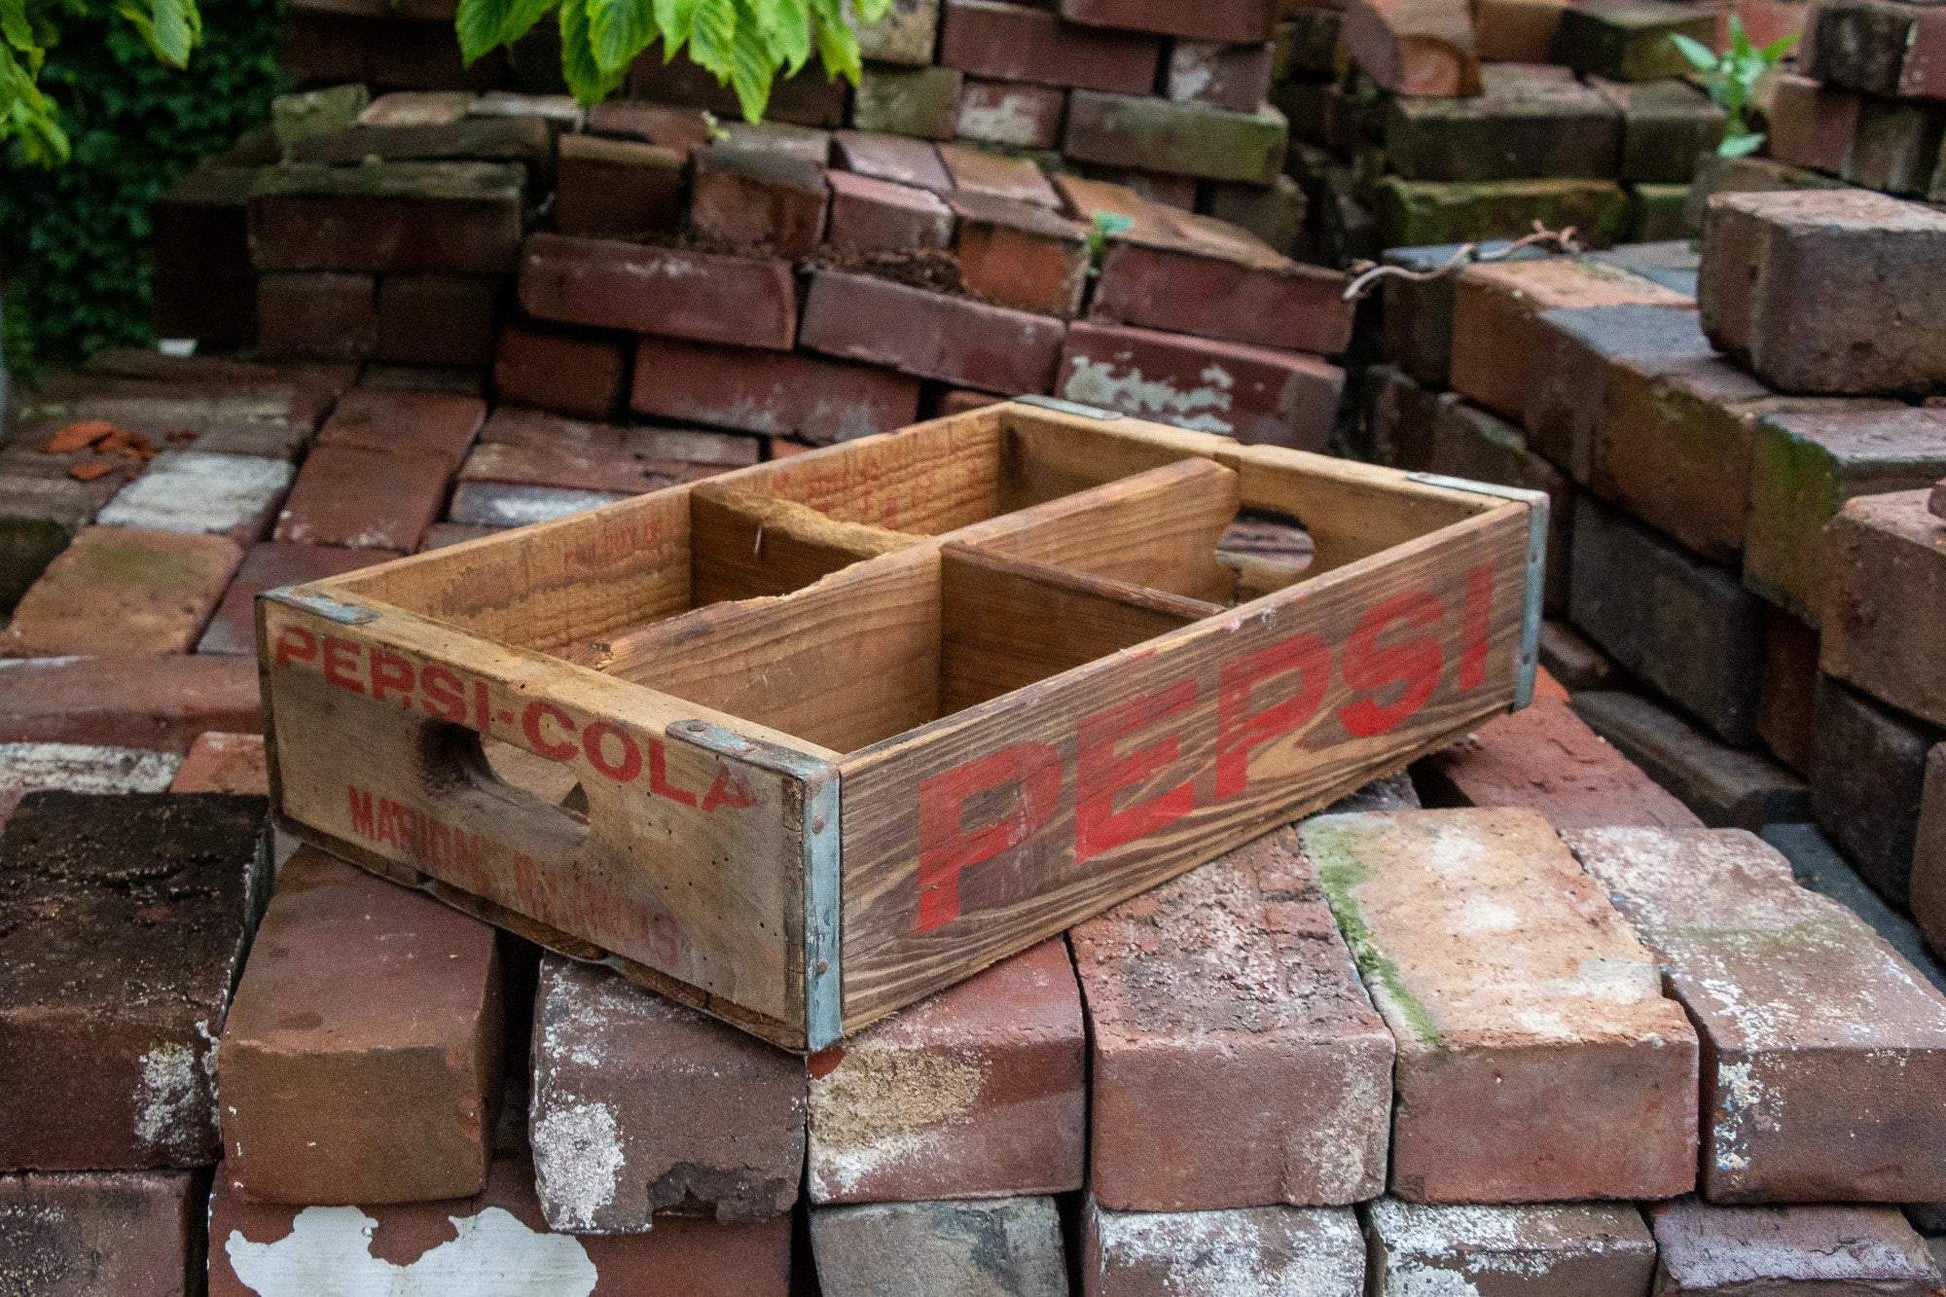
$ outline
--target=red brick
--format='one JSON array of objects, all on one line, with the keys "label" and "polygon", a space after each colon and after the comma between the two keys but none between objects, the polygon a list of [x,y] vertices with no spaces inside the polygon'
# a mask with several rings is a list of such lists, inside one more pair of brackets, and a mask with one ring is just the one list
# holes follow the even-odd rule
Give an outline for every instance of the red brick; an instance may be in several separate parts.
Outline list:
[{"label": "red brick", "polygon": [[1244,1292],[1301,1294],[1305,1297],[1365,1297],[1366,1246],[1355,1215],[1347,1209],[1254,1208],[1214,1212],[1117,1212],[1088,1199],[1081,1206],[1081,1297],[1176,1297],[1190,1293],[1222,1293],[1226,1284],[1242,1284]]},{"label": "red brick", "polygon": [[348,446],[393,454],[426,456],[453,470],[458,467],[486,418],[486,404],[479,399],[442,393],[377,391],[360,388],[346,394],[325,424],[316,443],[320,446]]},{"label": "red brick", "polygon": [[956,190],[1028,203],[1058,210],[1062,205],[1059,196],[1037,165],[1031,159],[1003,155],[960,145],[940,144],[936,148]]},{"label": "red brick", "polygon": [[1166,244],[1184,238],[1184,231],[1178,224],[1176,216],[1157,200],[1130,185],[1061,172],[1052,178],[1063,204],[1062,211],[1091,226],[1102,215],[1122,216],[1130,223],[1121,237],[1137,242]]},{"label": "red brick", "polygon": [[1924,206],[1856,189],[1715,195],[1708,204],[1699,295],[1704,327],[1714,343],[1781,391],[1836,395],[1923,392],[1946,376],[1946,333],[1919,324],[1946,313],[1946,215]]},{"label": "red brick", "polygon": [[1781,608],[1766,606],[1763,675],[1756,720],[1757,731],[1768,748],[1787,767],[1801,774],[1808,770],[1813,742],[1812,710],[1818,676],[1819,636],[1817,630]]},{"label": "red brick", "polygon": [[1264,0],[1214,0],[1210,3],[1187,7],[1158,0],[1061,0],[1061,15],[1078,23],[1136,30],[1196,40],[1254,43],[1271,39],[1277,6]]},{"label": "red brick", "polygon": [[1946,519],[1946,479],[1943,479],[1933,487],[1929,500],[1929,509],[1937,517]]},{"label": "red brick", "polygon": [[265,273],[257,279],[257,345],[265,356],[346,360],[363,359],[374,354],[379,336],[375,280],[369,275],[325,272]]},{"label": "red brick", "polygon": [[256,641],[254,601],[257,595],[267,590],[338,575],[399,556],[405,551],[364,548],[354,549],[270,541],[250,546],[195,648],[197,653],[255,655]]},{"label": "red brick", "polygon": [[1946,523],[1928,509],[1929,489],[1857,497],[1846,503],[1824,533],[1822,563],[1821,668],[1908,714],[1946,727],[1946,638],[1939,633],[1946,624]]},{"label": "red brick", "polygon": [[809,255],[823,240],[829,201],[822,164],[708,145],[695,152],[689,227],[707,237],[793,259]]},{"label": "red brick", "polygon": [[919,377],[1014,394],[1050,391],[1066,330],[1063,321],[855,274],[821,270],[813,276],[804,311],[803,344],[810,350],[886,366]]},{"label": "red brick", "polygon": [[1087,167],[1088,176],[1099,182],[1112,184],[1136,194],[1151,202],[1186,213],[1194,212],[1197,206],[1199,186],[1195,176],[1165,174],[1124,167],[1092,165]]},{"label": "red brick", "polygon": [[829,240],[834,247],[851,251],[869,252],[951,247],[954,225],[952,212],[941,199],[930,191],[845,171],[832,171],[828,177],[831,193]]},{"label": "red brick", "polygon": [[378,336],[373,358],[384,362],[436,366],[484,366],[492,361],[497,308],[507,284],[503,277],[408,275],[382,277],[377,288]]},{"label": "red brick", "polygon": [[951,190],[954,186],[934,146],[928,142],[884,133],[861,131],[839,131],[833,134],[834,155],[845,168],[858,174],[941,193]]},{"label": "red brick", "polygon": [[808,1186],[813,1204],[915,1201],[1070,1191],[1083,1184],[1086,1117],[1085,1042],[1080,995],[1064,940],[1043,943],[846,1040],[810,1060]]},{"label": "red brick", "polygon": [[206,1199],[203,1176],[189,1172],[81,1171],[0,1176],[0,1273],[18,1293],[43,1297],[182,1297],[199,1289],[202,1264],[199,1243]]},{"label": "red brick", "polygon": [[1340,272],[1299,264],[1277,254],[1254,237],[1204,218],[1175,214],[1176,236],[1154,241],[1123,238],[1113,242],[1104,261],[1090,313],[1094,318],[1272,348],[1326,355],[1342,353],[1350,342],[1353,307],[1341,297],[1348,278]]},{"label": "red brick", "polygon": [[588,109],[587,130],[594,135],[627,138],[673,150],[684,157],[709,139],[708,125],[701,110],[639,100],[611,100]]},{"label": "red brick", "polygon": [[1936,949],[1946,948],[1946,741],[1931,748],[1925,766],[1910,883],[1910,903],[1913,914],[1929,945]]},{"label": "red brick", "polygon": [[1702,827],[1702,820],[1589,728],[1563,701],[1542,699],[1520,712],[1493,719],[1452,746],[1427,758],[1415,770],[1428,801],[1441,806],[1526,807],[1543,814],[1558,830],[1616,825],[1641,825],[1674,828]]},{"label": "red brick", "polygon": [[[655,459],[642,452],[626,448],[572,448],[523,445],[489,444],[475,448],[460,473],[460,491],[465,491],[469,483],[501,483],[625,497],[709,476],[720,469]],[[456,494],[453,512],[456,518],[461,512]]]},{"label": "red brick", "polygon": [[955,248],[962,285],[972,294],[1001,305],[1069,318],[1078,312],[1088,277],[1090,258],[1087,227],[1063,218],[1046,207],[972,192],[955,194],[949,202],[959,225]]},{"label": "red brick", "polygon": [[553,227],[562,235],[603,238],[629,238],[681,229],[683,214],[682,193],[686,152],[653,144],[585,135],[567,135],[560,140]]},{"label": "red brick", "polygon": [[293,164],[262,169],[250,206],[251,241],[256,264],[262,270],[483,274],[507,273],[518,264],[525,170],[513,164],[462,162],[390,162],[351,167]]},{"label": "red brick", "polygon": [[269,789],[264,739],[260,734],[210,732],[198,736],[183,760],[169,788],[172,793],[222,793],[267,797]]},{"label": "red brick", "polygon": [[1568,0],[1481,0],[1474,8],[1476,53],[1483,63],[1546,64],[1552,56],[1552,45]]},{"label": "red brick", "polygon": [[1240,112],[1252,112],[1263,102],[1271,84],[1272,52],[1268,44],[1244,45],[1211,42],[1179,41],[1174,44],[1165,70],[1164,92],[1171,99],[1184,102],[1200,102]]},{"label": "red brick", "polygon": [[457,43],[452,37],[452,21],[401,21],[390,16],[379,17],[293,8],[289,15],[280,51],[280,64],[293,84],[331,85],[356,82],[392,87],[480,88],[507,74],[506,61],[497,50],[468,69],[463,65]]},{"label": "red brick", "polygon": [[424,896],[307,847],[284,863],[224,1027],[221,1122],[227,1187],[261,1201],[304,1203],[394,1203],[469,1196],[485,1186],[492,1115],[500,1078],[504,1004],[494,928]]},{"label": "red brick", "polygon": [[1573,1204],[1488,1207],[1415,1204],[1388,1198],[1371,1203],[1368,1215],[1377,1292],[1408,1297],[1414,1293],[1479,1293],[1510,1289],[1539,1295],[1604,1294],[1614,1297],[1645,1297],[1654,1272],[1657,1255],[1653,1238],[1634,1204]]},{"label": "red brick", "polygon": [[1732,830],[1605,829],[1570,833],[1568,843],[1657,957],[1666,980],[1698,1028],[1711,1066],[1703,1074],[1704,1141],[1701,1190],[1712,1202],[1933,1201],[1946,1198],[1946,1132],[1930,1117],[1946,1099],[1946,998],[1844,905],[1799,887],[1786,858],[1749,833]]},{"label": "red brick", "polygon": [[1788,165],[1805,167],[1837,175],[1848,170],[1853,136],[1857,126],[1862,101],[1856,94],[1800,76],[1787,74],[1778,76],[1772,87],[1772,102],[1766,114],[1769,155]]},{"label": "red brick", "polygon": [[947,0],[938,61],[978,77],[1146,95],[1153,90],[1163,43],[1152,35],[1065,23],[1054,11],[1029,4],[1001,3],[997,0]]},{"label": "red brick", "polygon": [[[1537,317],[1548,310],[1636,304],[1688,308],[1691,300],[1650,280],[1576,258],[1561,258],[1473,265],[1461,272],[1455,283],[1453,312],[1451,386],[1470,400],[1510,419],[1524,418],[1530,392],[1552,355]],[[1546,443],[1537,443],[1548,454]]]},{"label": "red brick", "polygon": [[897,429],[913,422],[918,414],[919,382],[882,369],[839,363],[803,353],[763,353],[644,337],[635,359],[635,385],[631,405],[637,413],[779,436],[795,436],[821,445]]},{"label": "red brick", "polygon": [[217,1152],[214,1061],[234,978],[243,959],[255,900],[267,882],[260,841],[267,809],[262,798],[165,794],[82,795],[39,791],[20,801],[0,842],[0,967],[0,1077],[9,1101],[0,1108],[0,1167],[48,1170],[190,1168],[208,1165]]},{"label": "red brick", "polygon": [[779,350],[791,350],[796,335],[797,309],[791,265],[786,261],[748,258],[619,242],[536,235],[527,241],[519,286],[521,304],[532,316],[569,323]]},{"label": "red brick", "polygon": [[620,339],[584,333],[557,332],[521,323],[510,323],[500,331],[493,373],[495,393],[500,401],[600,419],[614,414],[620,405],[627,363],[627,347]]},{"label": "red brick", "polygon": [[1941,1278],[1924,1242],[1896,1209],[1837,1206],[1718,1207],[1691,1197],[1649,1206],[1648,1213],[1660,1256],[1653,1290],[1657,1297],[1731,1297],[1735,1295],[1866,1292],[1894,1297],[1930,1297]]},{"label": "red brick", "polygon": [[87,656],[187,652],[217,604],[242,557],[241,548],[225,537],[128,528],[90,527],[83,530],[16,605],[11,624],[0,636],[0,655],[28,658],[72,654]]},{"label": "red brick", "polygon": [[210,1208],[209,1297],[259,1297],[264,1294],[320,1292],[327,1283],[373,1291],[478,1292],[485,1279],[510,1292],[571,1292],[592,1297],[784,1297],[790,1293],[791,1229],[787,1219],[746,1226],[674,1218],[659,1222],[653,1232],[616,1238],[548,1233],[534,1193],[532,1168],[523,1158],[495,1160],[484,1192],[475,1198],[422,1203],[326,1208],[256,1203],[224,1188],[221,1168]]},{"label": "red brick", "polygon": [[1912,12],[1910,34],[1900,66],[1898,93],[1901,98],[1946,99],[1946,13],[1920,8]]},{"label": "red brick", "polygon": [[928,417],[943,417],[965,413],[1002,402],[1008,398],[987,393],[965,389],[954,388],[943,392],[926,413]]},{"label": "red brick", "polygon": [[1185,1211],[1261,1206],[1345,1204],[1373,1197],[1384,1187],[1391,1104],[1393,1039],[1362,989],[1314,875],[1288,830],[1259,840],[1078,926],[1071,935],[1091,1025],[1091,1188],[1099,1203],[1118,1210]]},{"label": "red brick", "polygon": [[1400,1198],[1428,1202],[1515,1202],[1668,1196],[1689,1190],[1697,1174],[1697,1041],[1677,1004],[1663,998],[1654,962],[1539,813],[1523,810],[1469,810],[1326,816],[1299,825],[1301,847],[1320,876],[1340,924],[1357,934],[1354,951],[1376,1004],[1397,1040],[1391,1188]]},{"label": "red brick", "polygon": [[306,135],[289,142],[290,161],[355,167],[380,162],[505,162],[523,165],[540,177],[552,172],[556,133],[545,120],[530,116],[467,114],[453,121],[390,125],[362,124]]},{"label": "red brick", "polygon": [[358,446],[320,446],[309,455],[281,514],[272,539],[294,543],[411,552],[429,524],[438,518],[446,496],[450,467],[431,455],[397,455]]},{"label": "red brick", "polygon": [[959,107],[958,136],[963,139],[1006,147],[1043,150],[1058,148],[1067,95],[1058,87],[968,78],[963,84]]},{"label": "red brick", "polygon": [[209,730],[253,732],[261,726],[255,658],[172,654],[98,659],[57,658],[0,663],[7,689],[0,691],[0,742],[37,741],[116,745],[180,753],[187,750],[197,735]]},{"label": "red brick", "polygon": [[1432,430],[1428,468],[1436,474],[1541,492],[1548,496],[1549,515],[1544,580],[1544,606],[1548,612],[1565,613],[1568,605],[1571,526],[1575,488],[1565,475],[1528,446],[1520,428],[1455,397],[1442,398]]},{"label": "red brick", "polygon": [[1333,430],[1345,374],[1337,367],[1300,353],[1084,321],[1072,324],[1062,356],[1057,396],[1173,425],[1229,435],[1247,443],[1263,443],[1323,452]]},{"label": "red brick", "polygon": [[607,1234],[661,1231],[669,1215],[705,1215],[724,1222],[767,1220],[788,1214],[797,1199],[805,1160],[806,1078],[803,1063],[732,1028],[626,981],[609,970],[547,955],[542,962],[535,1018],[534,1090],[530,1112],[538,1192],[543,1213],[556,1229]]},{"label": "red brick", "polygon": [[1382,89],[1412,97],[1466,97],[1481,93],[1481,68],[1469,11],[1462,0],[1351,0],[1345,11],[1342,40],[1356,62]]}]

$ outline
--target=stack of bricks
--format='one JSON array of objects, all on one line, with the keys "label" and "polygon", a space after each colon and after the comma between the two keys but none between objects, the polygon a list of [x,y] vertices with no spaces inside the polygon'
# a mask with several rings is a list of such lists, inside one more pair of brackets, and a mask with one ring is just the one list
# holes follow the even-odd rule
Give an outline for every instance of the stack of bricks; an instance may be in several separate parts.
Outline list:
[{"label": "stack of bricks", "polygon": [[1768,111],[1770,157],[1779,162],[1891,195],[1946,201],[1946,160],[1941,153],[1942,134],[1946,134],[1946,23],[1928,7],[1889,0],[1840,0],[1815,6],[1801,59],[1803,75],[1782,76],[1774,87]]},{"label": "stack of bricks", "polygon": [[[1891,911],[1909,909],[1933,946],[1946,948],[1946,671],[1939,628],[1946,610],[1946,526],[1932,504],[1946,466],[1946,416],[1933,399],[1946,385],[1946,351],[1930,321],[1946,304],[1946,218],[1929,208],[1855,188],[1716,195],[1699,259],[1683,245],[1633,247],[1585,258],[1531,256],[1481,265],[1430,283],[1394,281],[1383,304],[1391,364],[1372,371],[1370,451],[1397,464],[1547,490],[1554,497],[1556,540],[1549,586],[1551,659],[1571,681],[1580,715],[1712,824],[1748,827],[1814,819]],[[1439,263],[1449,249],[1397,249],[1388,259],[1404,268]]]},{"label": "stack of bricks", "polygon": [[1345,11],[1306,8],[1293,14],[1284,78],[1271,93],[1292,123],[1291,174],[1300,178],[1314,213],[1310,245],[1318,259],[1376,258],[1381,248],[1521,236],[1538,221],[1552,229],[1573,225],[1590,245],[1666,239],[1680,234],[1691,180],[1724,135],[1725,113],[1689,80],[1671,34],[1711,41],[1720,18],[1717,6],[1656,0],[1503,0],[1475,5],[1354,0]]},{"label": "stack of bricks", "polygon": [[[597,423],[620,420],[773,439],[779,452],[887,430],[1006,395],[1051,395],[1251,441],[1323,450],[1335,427],[1352,319],[1343,274],[1297,263],[1245,228],[1149,199],[1128,186],[1043,170],[1029,157],[879,132],[782,124],[713,126],[700,110],[622,101],[589,112],[546,98],[401,92],[364,104],[356,93],[334,97],[356,113],[349,124],[321,111],[284,130],[287,160],[255,167],[227,229],[243,232],[255,269],[258,350],[284,358],[364,360],[477,375],[489,366],[498,400]],[[164,203],[165,214],[196,205],[238,166],[222,158]],[[164,220],[187,240],[158,250],[159,265],[183,264],[215,216]],[[644,459],[718,464],[718,452],[649,441]],[[561,488],[603,491],[568,472]],[[1192,134],[1177,142],[1199,158],[1206,149]]]}]

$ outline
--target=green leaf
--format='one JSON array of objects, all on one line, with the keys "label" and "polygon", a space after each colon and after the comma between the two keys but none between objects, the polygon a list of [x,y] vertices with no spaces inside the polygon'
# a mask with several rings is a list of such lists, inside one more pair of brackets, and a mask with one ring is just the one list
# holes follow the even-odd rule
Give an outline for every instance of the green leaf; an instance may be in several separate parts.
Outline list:
[{"label": "green leaf", "polygon": [[1728,136],[1719,144],[1717,152],[1721,157],[1734,158],[1747,156],[1754,153],[1763,143],[1767,136],[1761,133],[1753,133],[1740,135]]},{"label": "green leaf", "polygon": [[1778,63],[1796,47],[1803,33],[1794,31],[1786,34],[1762,48],[1761,53],[1767,63],[1774,65]]},{"label": "green leaf", "polygon": [[690,36],[690,56],[693,61],[714,75],[720,84],[729,81],[734,66],[738,24],[737,0],[697,0]]},{"label": "green leaf", "polygon": [[1715,51],[1691,37],[1680,33],[1672,33],[1669,38],[1683,57],[1700,71],[1707,73],[1717,68],[1719,59]]},{"label": "green leaf", "polygon": [[588,107],[597,104],[619,87],[626,73],[604,71],[596,60],[592,46],[587,9],[584,0],[562,0],[559,9],[559,27],[562,45],[562,69],[567,86],[578,102]]},{"label": "green leaf", "polygon": [[[746,121],[761,121],[767,105],[777,64],[770,41],[750,3],[738,4],[737,25],[731,55],[730,83],[737,96]],[[755,0],[760,4],[767,0]]]},{"label": "green leaf", "polygon": [[180,69],[187,65],[191,51],[201,34],[201,19],[193,0],[152,0],[150,19],[146,32],[150,45],[160,59],[169,66]]},{"label": "green leaf", "polygon": [[1730,52],[1739,58],[1748,56],[1754,51],[1745,28],[1739,15],[1732,13],[1729,18],[1728,29],[1730,40]]},{"label": "green leaf", "polygon": [[511,6],[510,0],[460,0],[457,12],[456,25],[463,62],[468,66],[500,44]]},{"label": "green leaf", "polygon": [[597,64],[607,73],[623,71],[640,55],[655,38],[658,31],[651,0],[586,0],[591,42]]},{"label": "green leaf", "polygon": [[653,12],[662,37],[665,61],[672,60],[692,33],[697,0],[653,0]]},{"label": "green leaf", "polygon": [[829,80],[842,77],[856,87],[862,77],[862,59],[855,35],[840,13],[837,0],[812,0],[813,31],[820,59]]},{"label": "green leaf", "polygon": [[756,8],[770,13],[770,20],[764,31],[772,61],[783,65],[787,75],[795,75],[807,61],[812,51],[811,17],[808,0],[757,0]]},{"label": "green leaf", "polygon": [[510,0],[499,34],[499,44],[510,46],[527,34],[561,0]]}]

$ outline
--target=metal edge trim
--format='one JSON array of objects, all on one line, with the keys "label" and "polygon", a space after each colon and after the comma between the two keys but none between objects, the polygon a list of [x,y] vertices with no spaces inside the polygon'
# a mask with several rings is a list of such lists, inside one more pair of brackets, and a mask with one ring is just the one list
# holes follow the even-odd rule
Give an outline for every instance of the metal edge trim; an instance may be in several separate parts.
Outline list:
[{"label": "metal edge trim", "polygon": [[842,1034],[841,908],[842,887],[839,778],[835,769],[828,777],[805,785],[804,825],[805,1029],[807,1052],[815,1052],[837,1042]]},{"label": "metal edge trim", "polygon": [[364,625],[378,620],[380,615],[377,611],[319,594],[303,592],[301,586],[292,585],[271,589],[259,595],[260,599],[271,600],[304,610],[344,625]]}]

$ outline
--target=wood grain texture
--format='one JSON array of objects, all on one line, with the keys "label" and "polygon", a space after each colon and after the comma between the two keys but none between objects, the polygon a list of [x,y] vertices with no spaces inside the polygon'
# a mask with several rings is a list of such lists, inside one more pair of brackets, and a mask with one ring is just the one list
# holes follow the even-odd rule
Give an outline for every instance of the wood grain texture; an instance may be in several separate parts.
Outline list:
[{"label": "wood grain texture", "polygon": [[744,487],[710,481],[692,489],[690,520],[692,601],[697,607],[725,600],[785,594],[804,587],[852,563],[912,545],[920,538],[867,524],[838,521],[809,506]]},{"label": "wood grain texture", "polygon": [[[844,1020],[849,1031],[1348,791],[1511,703],[1525,586],[1527,510],[1505,506],[1155,639],[1134,649],[949,716],[934,724],[843,758]],[[1165,761],[1114,799],[1121,809],[1190,788],[1194,806],[1146,836],[1076,863],[1077,764],[1080,729],[1146,697],[1165,707],[1174,689],[1183,710],[1129,728],[1110,754],[1124,756],[1153,742],[1174,744]],[[1059,796],[1036,808],[1024,788],[996,787],[945,818],[947,836],[1001,823],[1007,848],[958,872],[960,915],[930,930],[920,931],[923,805],[934,791],[1011,749],[1059,769]],[[1396,704],[1400,687],[1359,688],[1345,680],[1345,646],[1375,609],[1424,607],[1437,601],[1436,625],[1416,628],[1385,622],[1361,663],[1415,638],[1439,645],[1437,681],[1417,711],[1391,729],[1361,736],[1347,729],[1344,710],[1362,700]],[[1318,692],[1304,722],[1245,751],[1243,784],[1219,792],[1219,715],[1225,672],[1275,660],[1294,642],[1313,669],[1265,676],[1239,705],[1249,714]],[[1461,637],[1468,632],[1457,594],[1482,565],[1492,573],[1477,684],[1462,688]]]}]

